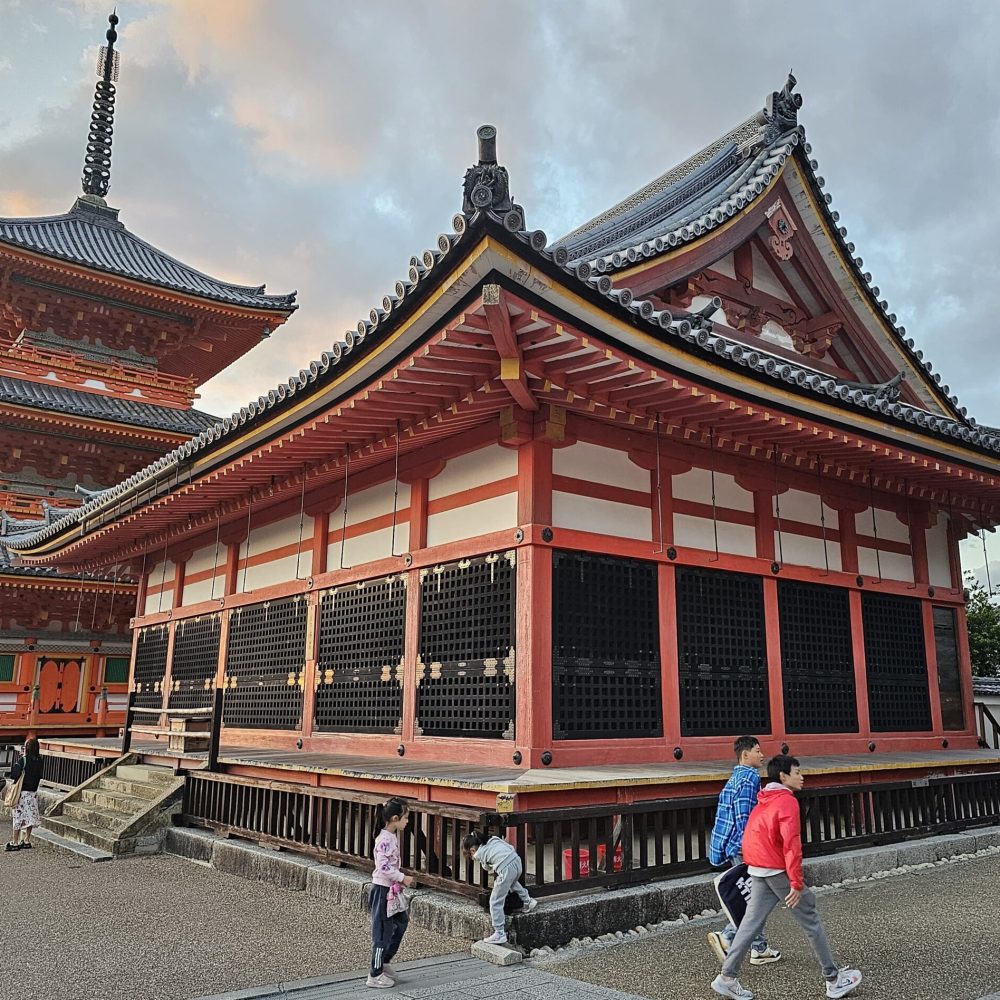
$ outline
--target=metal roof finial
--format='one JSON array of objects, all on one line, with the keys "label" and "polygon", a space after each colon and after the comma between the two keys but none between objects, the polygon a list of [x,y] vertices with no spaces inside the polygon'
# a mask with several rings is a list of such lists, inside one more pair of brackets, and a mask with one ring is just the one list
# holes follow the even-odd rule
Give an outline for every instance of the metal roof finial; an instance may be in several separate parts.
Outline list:
[{"label": "metal roof finial", "polygon": [[797,114],[803,103],[802,94],[792,93],[797,81],[791,69],[786,82],[782,90],[773,92],[767,98],[764,110],[765,120],[774,132],[775,138],[797,127],[798,123]]},{"label": "metal roof finial", "polygon": [[101,47],[97,68],[98,81],[96,87],[82,179],[82,186],[85,197],[102,205],[110,184],[111,154],[115,97],[114,83],[119,79],[119,52],[113,47],[118,37],[115,27],[120,20],[114,11],[108,18],[110,27],[106,33],[107,45]]},{"label": "metal roof finial", "polygon": [[480,211],[491,211],[498,214],[508,213],[514,207],[510,197],[508,171],[497,163],[496,143],[497,129],[491,125],[482,125],[477,130],[479,158],[477,164],[467,170],[464,181],[463,213],[470,216]]}]

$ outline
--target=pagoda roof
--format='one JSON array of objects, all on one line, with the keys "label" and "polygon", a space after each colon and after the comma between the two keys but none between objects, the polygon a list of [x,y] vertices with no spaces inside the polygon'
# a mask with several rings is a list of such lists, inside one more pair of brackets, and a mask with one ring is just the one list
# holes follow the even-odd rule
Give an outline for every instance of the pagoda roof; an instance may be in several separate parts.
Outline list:
[{"label": "pagoda roof", "polygon": [[43,255],[57,260],[119,276],[226,305],[286,313],[294,311],[296,294],[265,295],[265,286],[243,286],[216,279],[181,262],[136,236],[118,220],[119,210],[100,203],[102,199],[85,196],[78,199],[68,213],[54,216],[20,219],[0,219],[0,245]]},{"label": "pagoda roof", "polygon": [[8,404],[62,413],[75,416],[191,436],[198,434],[214,424],[218,418],[195,409],[169,407],[113,395],[92,392],[0,375],[0,404]]},{"label": "pagoda roof", "polygon": [[[418,316],[421,324],[435,322],[435,311],[425,308],[433,293],[447,283],[453,287],[448,306],[456,309],[458,287],[473,295],[490,266],[481,261],[467,268],[467,259],[485,237],[502,251],[489,253],[493,269],[509,282],[538,288],[543,280],[596,307],[610,318],[721,371],[741,374],[767,386],[783,387],[802,399],[799,408],[806,413],[823,397],[845,412],[876,417],[890,440],[893,426],[916,429],[932,448],[934,440],[959,443],[993,461],[1000,455],[1000,432],[974,425],[974,421],[938,415],[899,399],[900,375],[876,386],[847,380],[779,355],[768,351],[766,342],[755,348],[715,331],[707,312],[688,314],[668,311],[649,299],[636,298],[627,287],[616,287],[606,270],[583,259],[572,260],[569,237],[551,245],[543,232],[526,228],[523,209],[508,199],[506,171],[481,155],[480,165],[467,171],[464,211],[453,218],[453,231],[439,236],[435,247],[411,258],[408,274],[343,339],[298,373],[115,486],[49,524],[11,540],[11,548],[38,557],[33,550],[59,535],[65,537],[78,524],[105,520],[112,509],[118,517],[147,503],[170,481],[198,462],[202,475],[238,452],[256,450],[267,437],[287,430],[290,421],[305,423],[331,403],[330,386],[361,383],[382,369],[389,359],[379,356],[382,348],[395,340],[394,350],[401,349],[396,334]],[[352,389],[335,388],[332,395],[340,400]]]}]

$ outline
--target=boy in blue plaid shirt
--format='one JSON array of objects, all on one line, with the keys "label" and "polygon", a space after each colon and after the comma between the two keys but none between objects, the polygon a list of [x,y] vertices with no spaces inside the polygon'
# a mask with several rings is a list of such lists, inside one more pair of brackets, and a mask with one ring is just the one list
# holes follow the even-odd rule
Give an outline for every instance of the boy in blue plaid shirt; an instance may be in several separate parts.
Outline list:
[{"label": "boy in blue plaid shirt", "polygon": [[[765,759],[758,740],[751,736],[742,736],[734,741],[734,751],[738,761],[730,778],[720,793],[716,817],[709,844],[709,860],[715,865],[729,864],[734,867],[742,864],[742,841],[749,814],[756,804],[760,785],[759,771]],[[708,941],[720,962],[725,962],[726,955],[738,929],[730,922],[723,931],[708,933]],[[780,960],[780,952],[770,947],[763,936],[758,936],[752,944],[750,960],[753,965],[766,965]]]}]

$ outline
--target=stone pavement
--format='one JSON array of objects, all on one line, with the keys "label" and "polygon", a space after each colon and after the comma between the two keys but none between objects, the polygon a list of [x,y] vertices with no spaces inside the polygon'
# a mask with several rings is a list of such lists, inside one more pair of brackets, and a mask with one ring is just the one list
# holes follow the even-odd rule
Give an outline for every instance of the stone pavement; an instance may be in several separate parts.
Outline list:
[{"label": "stone pavement", "polygon": [[397,986],[393,989],[379,991],[368,989],[359,976],[341,976],[205,997],[200,1000],[337,1000],[370,1000],[374,997],[401,998],[408,1000],[641,1000],[635,996],[602,986],[585,984],[524,965],[501,968],[470,958],[465,954],[450,956],[397,966]]}]

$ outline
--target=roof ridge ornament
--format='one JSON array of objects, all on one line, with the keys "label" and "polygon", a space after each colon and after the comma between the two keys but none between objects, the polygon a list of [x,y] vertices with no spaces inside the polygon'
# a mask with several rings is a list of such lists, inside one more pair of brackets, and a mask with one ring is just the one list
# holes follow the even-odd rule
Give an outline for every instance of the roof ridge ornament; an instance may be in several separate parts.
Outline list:
[{"label": "roof ridge ornament", "polygon": [[114,10],[108,19],[110,27],[106,33],[107,45],[101,47],[97,67],[97,81],[82,177],[82,187],[85,200],[103,207],[110,183],[113,124],[115,97],[114,83],[118,80],[120,55],[113,47],[118,37],[115,27],[119,20]]},{"label": "roof ridge ornament", "polygon": [[495,126],[484,124],[477,129],[479,152],[479,162],[466,171],[463,188],[463,213],[468,217],[485,210],[503,214],[520,207],[513,204],[509,189],[509,178],[507,169],[497,163],[496,144],[497,130]]},{"label": "roof ridge ornament", "polygon": [[884,382],[880,383],[844,382],[850,387],[872,393],[874,399],[886,399],[892,402],[898,402],[902,383],[906,377],[904,371],[899,371],[896,375]]},{"label": "roof ridge ornament", "polygon": [[773,92],[767,97],[763,111],[765,120],[768,126],[765,142],[770,142],[774,139],[798,127],[797,114],[803,103],[802,94],[792,93],[797,81],[791,69],[783,90]]}]

